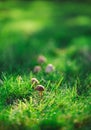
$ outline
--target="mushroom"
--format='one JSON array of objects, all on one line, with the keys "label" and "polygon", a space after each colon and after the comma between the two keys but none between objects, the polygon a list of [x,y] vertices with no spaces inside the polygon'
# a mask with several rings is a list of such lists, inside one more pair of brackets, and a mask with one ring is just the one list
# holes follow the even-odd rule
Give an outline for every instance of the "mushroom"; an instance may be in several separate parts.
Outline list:
[{"label": "mushroom", "polygon": [[34,85],[39,84],[39,82],[36,78],[32,78],[31,81],[32,84]]},{"label": "mushroom", "polygon": [[45,70],[46,73],[49,73],[55,70],[54,66],[52,64],[48,64]]},{"label": "mushroom", "polygon": [[35,66],[34,68],[34,72],[37,73],[41,71],[41,66]]},{"label": "mushroom", "polygon": [[40,85],[36,85],[38,86],[34,89],[38,91],[39,91],[40,96],[42,97],[44,89],[45,89],[44,86]]},{"label": "mushroom", "polygon": [[45,56],[41,55],[40,55],[37,60],[39,64],[40,63],[45,63],[47,60]]}]

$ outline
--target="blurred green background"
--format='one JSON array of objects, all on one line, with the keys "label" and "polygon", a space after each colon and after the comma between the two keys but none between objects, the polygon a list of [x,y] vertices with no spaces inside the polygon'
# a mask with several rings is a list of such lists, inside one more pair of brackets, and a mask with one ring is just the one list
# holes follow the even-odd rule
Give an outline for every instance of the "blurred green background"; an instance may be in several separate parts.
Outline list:
[{"label": "blurred green background", "polygon": [[36,62],[36,57],[40,54],[42,54],[46,56],[49,60],[51,62],[62,71],[66,72],[79,73],[79,71],[84,72],[90,72],[91,68],[90,66],[91,64],[91,43],[90,45],[91,39],[91,5],[89,0],[84,0],[84,2],[81,0],[77,2],[78,1],[67,1],[69,0],[63,1],[28,1],[27,2],[21,1],[15,1],[3,0],[1,1],[0,2],[0,73],[5,72],[10,72],[8,73],[17,72],[27,72],[31,70],[37,63]]}]

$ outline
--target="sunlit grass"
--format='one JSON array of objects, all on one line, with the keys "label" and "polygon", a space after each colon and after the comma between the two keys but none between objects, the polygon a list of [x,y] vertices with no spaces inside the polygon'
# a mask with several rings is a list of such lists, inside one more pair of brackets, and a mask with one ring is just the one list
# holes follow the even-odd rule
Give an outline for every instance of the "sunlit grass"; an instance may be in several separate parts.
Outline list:
[{"label": "sunlit grass", "polygon": [[23,32],[32,34],[33,33],[39,31],[44,27],[43,24],[44,23],[34,22],[36,21],[31,21],[27,20],[29,21],[19,21],[13,22],[6,24],[6,25],[3,29],[4,32],[9,32],[7,33],[11,32],[9,33],[14,32]]},{"label": "sunlit grass", "polygon": [[[2,115],[4,120],[8,120],[8,122],[11,122],[14,126],[14,123],[19,125],[22,123],[21,122],[27,127],[31,128],[37,125],[38,129],[41,126],[41,122],[44,121],[53,119],[56,121],[56,119],[59,123],[60,129],[62,122],[64,125],[62,126],[69,129],[73,129],[76,122],[80,122],[85,119],[89,117],[90,115],[91,110],[90,109],[90,95],[86,95],[88,96],[84,97],[85,92],[81,95],[79,95],[78,91],[80,90],[79,86],[77,86],[79,79],[74,79],[74,83],[72,86],[71,81],[67,84],[67,83],[61,74],[58,74],[59,78],[55,78],[55,72],[52,77],[53,78],[52,81],[49,75],[50,80],[46,80],[45,89],[42,99],[40,97],[38,93],[31,87],[30,80],[29,76],[23,76],[23,82],[20,83],[22,84],[18,86],[18,83],[16,79],[17,77],[12,75],[8,77],[4,76],[4,87],[3,85],[1,89],[0,87],[1,97],[0,105],[2,103],[3,108],[4,106],[4,110],[1,111],[0,118],[2,118]],[[89,80],[87,78],[86,83],[87,86]],[[46,76],[42,75],[41,75],[43,79]],[[55,83],[53,83],[53,79],[55,79]],[[78,85],[81,85],[85,83],[82,83]],[[49,121],[49,126],[51,127]],[[41,80],[41,78],[38,79]],[[4,105],[8,104],[7,105],[7,106]],[[89,91],[90,87],[88,90]]]}]

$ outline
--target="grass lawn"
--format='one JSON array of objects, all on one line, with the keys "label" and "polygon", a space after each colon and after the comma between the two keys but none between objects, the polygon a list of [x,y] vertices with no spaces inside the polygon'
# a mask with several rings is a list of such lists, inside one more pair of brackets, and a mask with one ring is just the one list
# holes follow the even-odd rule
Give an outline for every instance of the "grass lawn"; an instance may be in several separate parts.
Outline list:
[{"label": "grass lawn", "polygon": [[[64,130],[91,130],[91,42],[91,8],[90,4],[83,3],[67,2],[45,2],[41,1],[39,2],[32,2],[28,3],[24,2],[0,2],[0,130]],[[38,79],[39,83],[44,86],[44,90],[42,95],[40,95],[40,92],[35,90],[36,86],[31,82],[32,78]],[[45,72],[45,69],[48,64],[52,64],[54,68],[52,72],[49,73]],[[38,59],[39,55],[43,55],[47,59],[45,63],[39,63],[37,59]],[[38,72],[34,73],[34,67],[39,65],[42,69]]]}]

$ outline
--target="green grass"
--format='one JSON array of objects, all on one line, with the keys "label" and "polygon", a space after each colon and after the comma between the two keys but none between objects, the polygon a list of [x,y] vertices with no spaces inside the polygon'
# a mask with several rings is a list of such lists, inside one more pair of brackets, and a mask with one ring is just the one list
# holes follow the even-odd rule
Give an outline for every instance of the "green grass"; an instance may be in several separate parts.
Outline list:
[{"label": "green grass", "polygon": [[[4,3],[0,3],[0,80],[0,130],[39,130],[91,130],[91,43],[90,45],[91,37],[90,39],[91,31],[91,17],[90,19],[91,12],[90,5],[82,3],[74,3],[70,2],[57,4],[52,2],[44,2],[39,2],[25,3],[19,2],[12,3],[8,2]],[[42,97],[40,97],[39,93],[34,89],[31,83],[31,77],[36,77],[39,81],[45,88],[45,90]],[[39,65],[36,58],[41,54],[45,55],[47,59],[47,63],[42,65],[42,71],[36,74],[33,71],[34,66]],[[49,62],[55,66],[55,71],[46,75],[45,68]],[[19,82],[18,78],[19,74],[23,79]]]},{"label": "green grass", "polygon": [[[91,100],[90,95],[91,97],[90,81],[91,75],[88,75],[87,80],[86,78],[83,82],[77,77],[73,78],[71,76],[68,82],[65,79],[64,75],[58,72],[57,75],[54,71],[54,73],[48,75],[42,74],[41,73],[37,75],[36,76],[38,78],[41,84],[45,85],[45,90],[42,98],[40,97],[38,92],[33,89],[30,81],[30,77],[35,77],[34,74],[26,75],[22,76],[23,80],[20,85],[19,83],[16,76],[3,76],[4,84],[0,89],[0,120],[4,122],[7,127],[7,128],[12,129],[12,125],[16,130],[19,126],[25,127],[21,129],[37,129],[41,130],[41,129],[45,130],[50,129],[71,129],[90,129],[91,125],[90,126],[91,118]],[[43,79],[45,79],[45,83],[44,81]],[[51,124],[53,123],[54,125]]]}]

